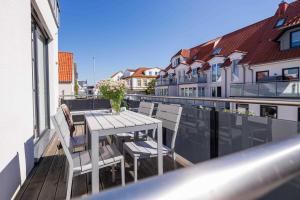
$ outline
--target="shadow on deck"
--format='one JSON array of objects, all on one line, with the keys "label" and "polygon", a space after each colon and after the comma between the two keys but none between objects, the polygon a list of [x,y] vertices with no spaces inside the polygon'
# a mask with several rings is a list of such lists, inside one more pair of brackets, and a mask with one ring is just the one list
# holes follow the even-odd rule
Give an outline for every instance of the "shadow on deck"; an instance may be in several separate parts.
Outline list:
[{"label": "shadow on deck", "polygon": [[[66,195],[66,178],[65,173],[66,158],[62,150],[58,150],[57,146],[59,143],[58,138],[55,136],[44,153],[43,156],[39,162],[32,170],[16,196],[16,200],[41,199],[43,200],[48,199],[65,199]],[[91,173],[82,175],[73,178],[72,193],[72,198],[76,197],[80,197],[91,194]],[[116,180],[113,184],[112,177],[111,168],[107,167],[107,168],[100,169],[100,192],[106,189],[114,187],[121,186],[120,170],[117,170],[116,175]],[[157,158],[142,160],[138,172],[138,176],[139,180],[149,177],[157,175]],[[126,157],[125,168],[126,184],[132,182],[133,182],[133,169],[132,162],[129,157]],[[184,167],[178,163],[174,166],[173,160],[169,157],[164,157],[164,172],[171,171],[175,169]],[[83,133],[83,126],[78,126],[76,129],[76,134],[80,134]]]}]

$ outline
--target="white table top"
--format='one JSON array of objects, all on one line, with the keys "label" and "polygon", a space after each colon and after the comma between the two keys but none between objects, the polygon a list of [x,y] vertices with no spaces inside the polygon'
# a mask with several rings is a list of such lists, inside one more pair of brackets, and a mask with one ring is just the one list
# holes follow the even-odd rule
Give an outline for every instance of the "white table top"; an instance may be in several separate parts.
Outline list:
[{"label": "white table top", "polygon": [[130,111],[127,110],[127,111],[120,112],[122,113],[116,115],[112,114],[107,111],[90,111],[86,113],[85,114],[85,118],[88,126],[91,132],[96,131],[101,131],[106,130],[104,131],[115,129],[120,129],[133,127],[140,126],[144,126],[156,124],[161,123],[161,121],[141,114]]}]

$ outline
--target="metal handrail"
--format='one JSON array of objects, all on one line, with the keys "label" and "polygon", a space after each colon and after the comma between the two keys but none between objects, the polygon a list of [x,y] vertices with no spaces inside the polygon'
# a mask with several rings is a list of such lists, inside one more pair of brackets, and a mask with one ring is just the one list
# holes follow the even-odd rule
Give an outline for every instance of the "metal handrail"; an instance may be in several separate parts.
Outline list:
[{"label": "metal handrail", "polygon": [[132,94],[128,94],[125,96],[132,97],[148,98],[167,99],[173,99],[184,100],[201,101],[205,101],[217,103],[218,102],[224,103],[225,102],[231,103],[246,104],[257,104],[272,105],[291,106],[295,106],[299,107],[300,105],[300,101],[292,100],[285,100],[287,99],[281,100],[262,100],[255,98],[257,99],[233,98],[220,98],[200,97],[189,97],[169,96],[154,96],[146,95]]},{"label": "metal handrail", "polygon": [[126,200],[137,200],[141,199],[148,200],[164,199],[168,200],[185,199],[197,199],[214,200],[218,199],[227,200],[245,200],[256,199],[263,196],[283,184],[300,175],[300,135],[280,142],[271,143],[209,161],[187,168],[171,172],[162,176],[151,178],[123,188],[118,188],[97,194],[86,198],[92,200],[96,199],[109,200],[119,199]]}]

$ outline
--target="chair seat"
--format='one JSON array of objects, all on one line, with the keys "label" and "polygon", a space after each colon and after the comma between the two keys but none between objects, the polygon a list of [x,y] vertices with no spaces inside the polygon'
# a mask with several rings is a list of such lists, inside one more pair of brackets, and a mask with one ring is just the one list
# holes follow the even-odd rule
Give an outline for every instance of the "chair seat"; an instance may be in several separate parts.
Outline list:
[{"label": "chair seat", "polygon": [[[148,140],[146,141],[128,142],[124,143],[124,149],[130,154],[134,156],[141,157],[153,157],[157,156],[157,142],[153,140]],[[166,155],[171,152],[171,149],[163,145],[163,155]]]},{"label": "chair seat", "polygon": [[[99,168],[105,167],[114,163],[119,163],[123,159],[123,155],[118,151],[114,144],[99,147],[99,152],[100,150],[99,157],[99,163],[98,161]],[[73,169],[75,174],[87,173],[85,172],[93,170],[92,169],[91,150],[87,151],[83,151],[76,153],[72,154],[73,163],[74,163]]]},{"label": "chair seat", "polygon": [[86,136],[84,135],[80,135],[78,136],[73,136],[71,142],[72,140],[72,144],[74,148],[82,146],[85,146],[86,144]]}]

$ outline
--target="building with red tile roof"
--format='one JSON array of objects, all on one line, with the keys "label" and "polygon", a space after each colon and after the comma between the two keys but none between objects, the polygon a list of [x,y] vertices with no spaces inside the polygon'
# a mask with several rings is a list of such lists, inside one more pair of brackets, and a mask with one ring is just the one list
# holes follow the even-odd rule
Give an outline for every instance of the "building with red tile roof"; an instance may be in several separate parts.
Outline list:
[{"label": "building with red tile roof", "polygon": [[134,70],[132,69],[127,69],[124,73],[122,79],[126,80],[129,88],[129,93],[144,93],[147,87],[148,87],[148,83],[152,80],[154,80],[158,77],[161,70],[161,69],[156,67],[154,68],[146,67],[142,67]]},{"label": "building with red tile roof", "polygon": [[[157,82],[156,93],[159,95],[182,96],[231,97],[253,97],[257,98],[266,97],[270,98],[287,97],[292,98],[296,97],[300,99],[300,85],[299,81],[300,61],[300,0],[289,3],[283,1],[279,5],[273,16],[204,43],[194,47],[182,49],[172,56],[170,65],[160,72]],[[257,86],[261,81],[266,82],[270,85],[262,85],[258,87],[263,91],[258,91]]]},{"label": "building with red tile roof", "polygon": [[74,61],[74,57],[73,53],[69,52],[59,52],[58,55],[58,66],[59,88],[60,92],[59,90],[60,95],[74,95],[74,88],[76,76],[76,69]]}]

